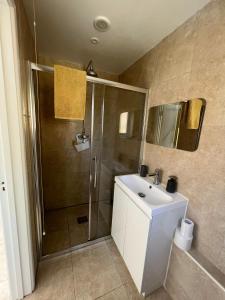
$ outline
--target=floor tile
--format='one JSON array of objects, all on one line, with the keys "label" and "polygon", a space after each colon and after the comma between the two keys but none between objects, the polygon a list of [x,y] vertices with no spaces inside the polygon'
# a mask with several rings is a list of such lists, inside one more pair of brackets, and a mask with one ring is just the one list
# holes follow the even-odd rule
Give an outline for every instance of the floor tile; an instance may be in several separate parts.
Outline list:
[{"label": "floor tile", "polygon": [[32,300],[51,300],[55,299],[70,300],[75,300],[74,278],[73,275],[72,262],[71,253],[65,256],[53,258],[55,259],[46,260],[40,263],[37,278],[37,282],[36,289],[34,293],[26,297],[25,299]]},{"label": "floor tile", "polygon": [[130,282],[115,289],[109,293],[98,298],[100,300],[148,300],[172,300],[163,288],[161,288],[150,295],[146,298],[139,294],[133,282]]},{"label": "floor tile", "polygon": [[57,210],[47,211],[45,214],[45,229],[47,234],[50,232],[65,230],[67,230],[68,229],[67,214],[65,209],[59,209]]},{"label": "floor tile", "polygon": [[[110,239],[75,251],[66,255],[57,257],[50,259],[46,259],[40,263],[38,272],[36,289],[33,294],[25,298],[29,300],[53,300],[57,299],[68,300],[92,300],[96,299],[109,300],[140,300],[144,299],[138,292],[124,263],[113,241]],[[145,299],[149,300],[171,300],[164,289],[160,289]]]},{"label": "floor tile", "polygon": [[88,205],[80,205],[56,210],[47,211],[45,215],[45,220],[46,234],[43,239],[43,255],[49,254],[67,249],[74,246],[84,243],[88,241],[88,223],[78,224],[77,217],[84,216],[88,216]]},{"label": "floor tile", "polygon": [[70,239],[68,230],[63,230],[59,231],[49,232],[43,239],[43,255],[44,255],[60,251],[67,249],[70,247]]},{"label": "floor tile", "polygon": [[77,299],[85,299],[84,296],[88,299],[95,299],[100,296],[118,287],[122,284],[120,277],[118,274],[111,255],[109,250],[105,243],[101,243],[100,245],[83,250],[77,253],[73,254],[72,258],[73,260],[73,266],[75,286],[76,295]]},{"label": "floor tile", "polygon": [[88,223],[85,223],[79,224],[78,223],[74,225],[69,225],[69,233],[70,243],[70,247],[84,243],[86,243],[88,239]]}]

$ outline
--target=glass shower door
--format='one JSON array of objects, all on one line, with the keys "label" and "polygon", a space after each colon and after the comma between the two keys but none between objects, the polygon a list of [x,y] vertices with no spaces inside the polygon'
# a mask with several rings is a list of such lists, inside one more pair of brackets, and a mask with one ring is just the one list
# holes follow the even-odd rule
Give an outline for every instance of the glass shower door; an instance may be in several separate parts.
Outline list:
[{"label": "glass shower door", "polygon": [[102,114],[104,94],[104,85],[98,84],[92,83],[91,116],[92,114],[91,121],[90,137],[91,139],[91,148],[90,171],[90,175],[89,198],[89,235],[88,239],[93,240],[97,238],[98,218],[98,202],[99,180],[99,170],[101,155],[100,156],[101,150],[102,122]]},{"label": "glass shower door", "polygon": [[92,202],[92,219],[91,226],[92,238],[98,238],[110,235],[111,227],[114,186],[114,180],[115,176],[124,174],[137,173],[139,167],[142,138],[144,113],[145,107],[145,94],[113,87],[100,85],[96,88],[98,92],[95,96],[94,122],[92,146],[92,162],[95,166],[93,168],[95,175],[95,187]]}]

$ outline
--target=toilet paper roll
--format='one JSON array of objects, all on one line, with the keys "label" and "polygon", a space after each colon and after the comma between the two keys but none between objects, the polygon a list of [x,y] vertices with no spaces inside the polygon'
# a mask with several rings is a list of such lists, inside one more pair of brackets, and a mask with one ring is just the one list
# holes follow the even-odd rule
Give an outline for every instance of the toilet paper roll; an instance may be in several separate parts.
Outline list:
[{"label": "toilet paper roll", "polygon": [[182,220],[181,225],[181,229],[180,231],[182,236],[186,237],[187,238],[191,238],[193,236],[193,232],[194,224],[190,219],[185,218],[183,219]]},{"label": "toilet paper roll", "polygon": [[193,238],[194,237],[189,238],[185,238],[181,233],[181,229],[177,227],[174,239],[174,241],[177,247],[184,251],[186,251],[190,250]]}]

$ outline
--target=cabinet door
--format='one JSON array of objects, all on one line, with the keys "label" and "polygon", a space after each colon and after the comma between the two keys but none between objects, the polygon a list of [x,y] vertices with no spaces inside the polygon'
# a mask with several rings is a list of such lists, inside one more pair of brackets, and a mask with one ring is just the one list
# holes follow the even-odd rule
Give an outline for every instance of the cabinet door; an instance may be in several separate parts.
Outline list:
[{"label": "cabinet door", "polygon": [[142,281],[143,277],[144,267],[146,254],[148,238],[148,234],[150,225],[150,221],[144,213],[130,200],[127,205],[127,212],[126,225],[124,247],[124,253],[123,257],[133,279],[140,293],[141,291]]},{"label": "cabinet door", "polygon": [[122,256],[123,256],[124,240],[125,231],[125,227],[127,208],[127,203],[130,201],[128,197],[120,188],[117,184],[115,184],[114,195],[113,209],[112,226],[111,234]]}]

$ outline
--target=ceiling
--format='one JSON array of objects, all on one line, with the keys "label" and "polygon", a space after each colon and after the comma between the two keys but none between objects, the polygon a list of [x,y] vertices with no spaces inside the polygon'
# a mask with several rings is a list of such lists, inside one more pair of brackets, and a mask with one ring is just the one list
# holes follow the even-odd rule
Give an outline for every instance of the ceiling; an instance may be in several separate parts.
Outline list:
[{"label": "ceiling", "polygon": [[[210,1],[208,0],[62,0],[35,0],[36,5],[37,25],[38,47],[39,54],[58,59],[84,64],[86,65],[90,59],[93,59],[95,66],[99,69],[117,74],[123,71],[148,51],[152,48],[166,36],[193,15],[200,9]],[[105,32],[98,32],[93,25],[93,21],[96,16],[105,16],[111,20],[111,27],[109,31]],[[23,0],[31,26],[33,22],[32,0]],[[99,38],[99,44],[93,45],[90,41],[91,36]]]}]

